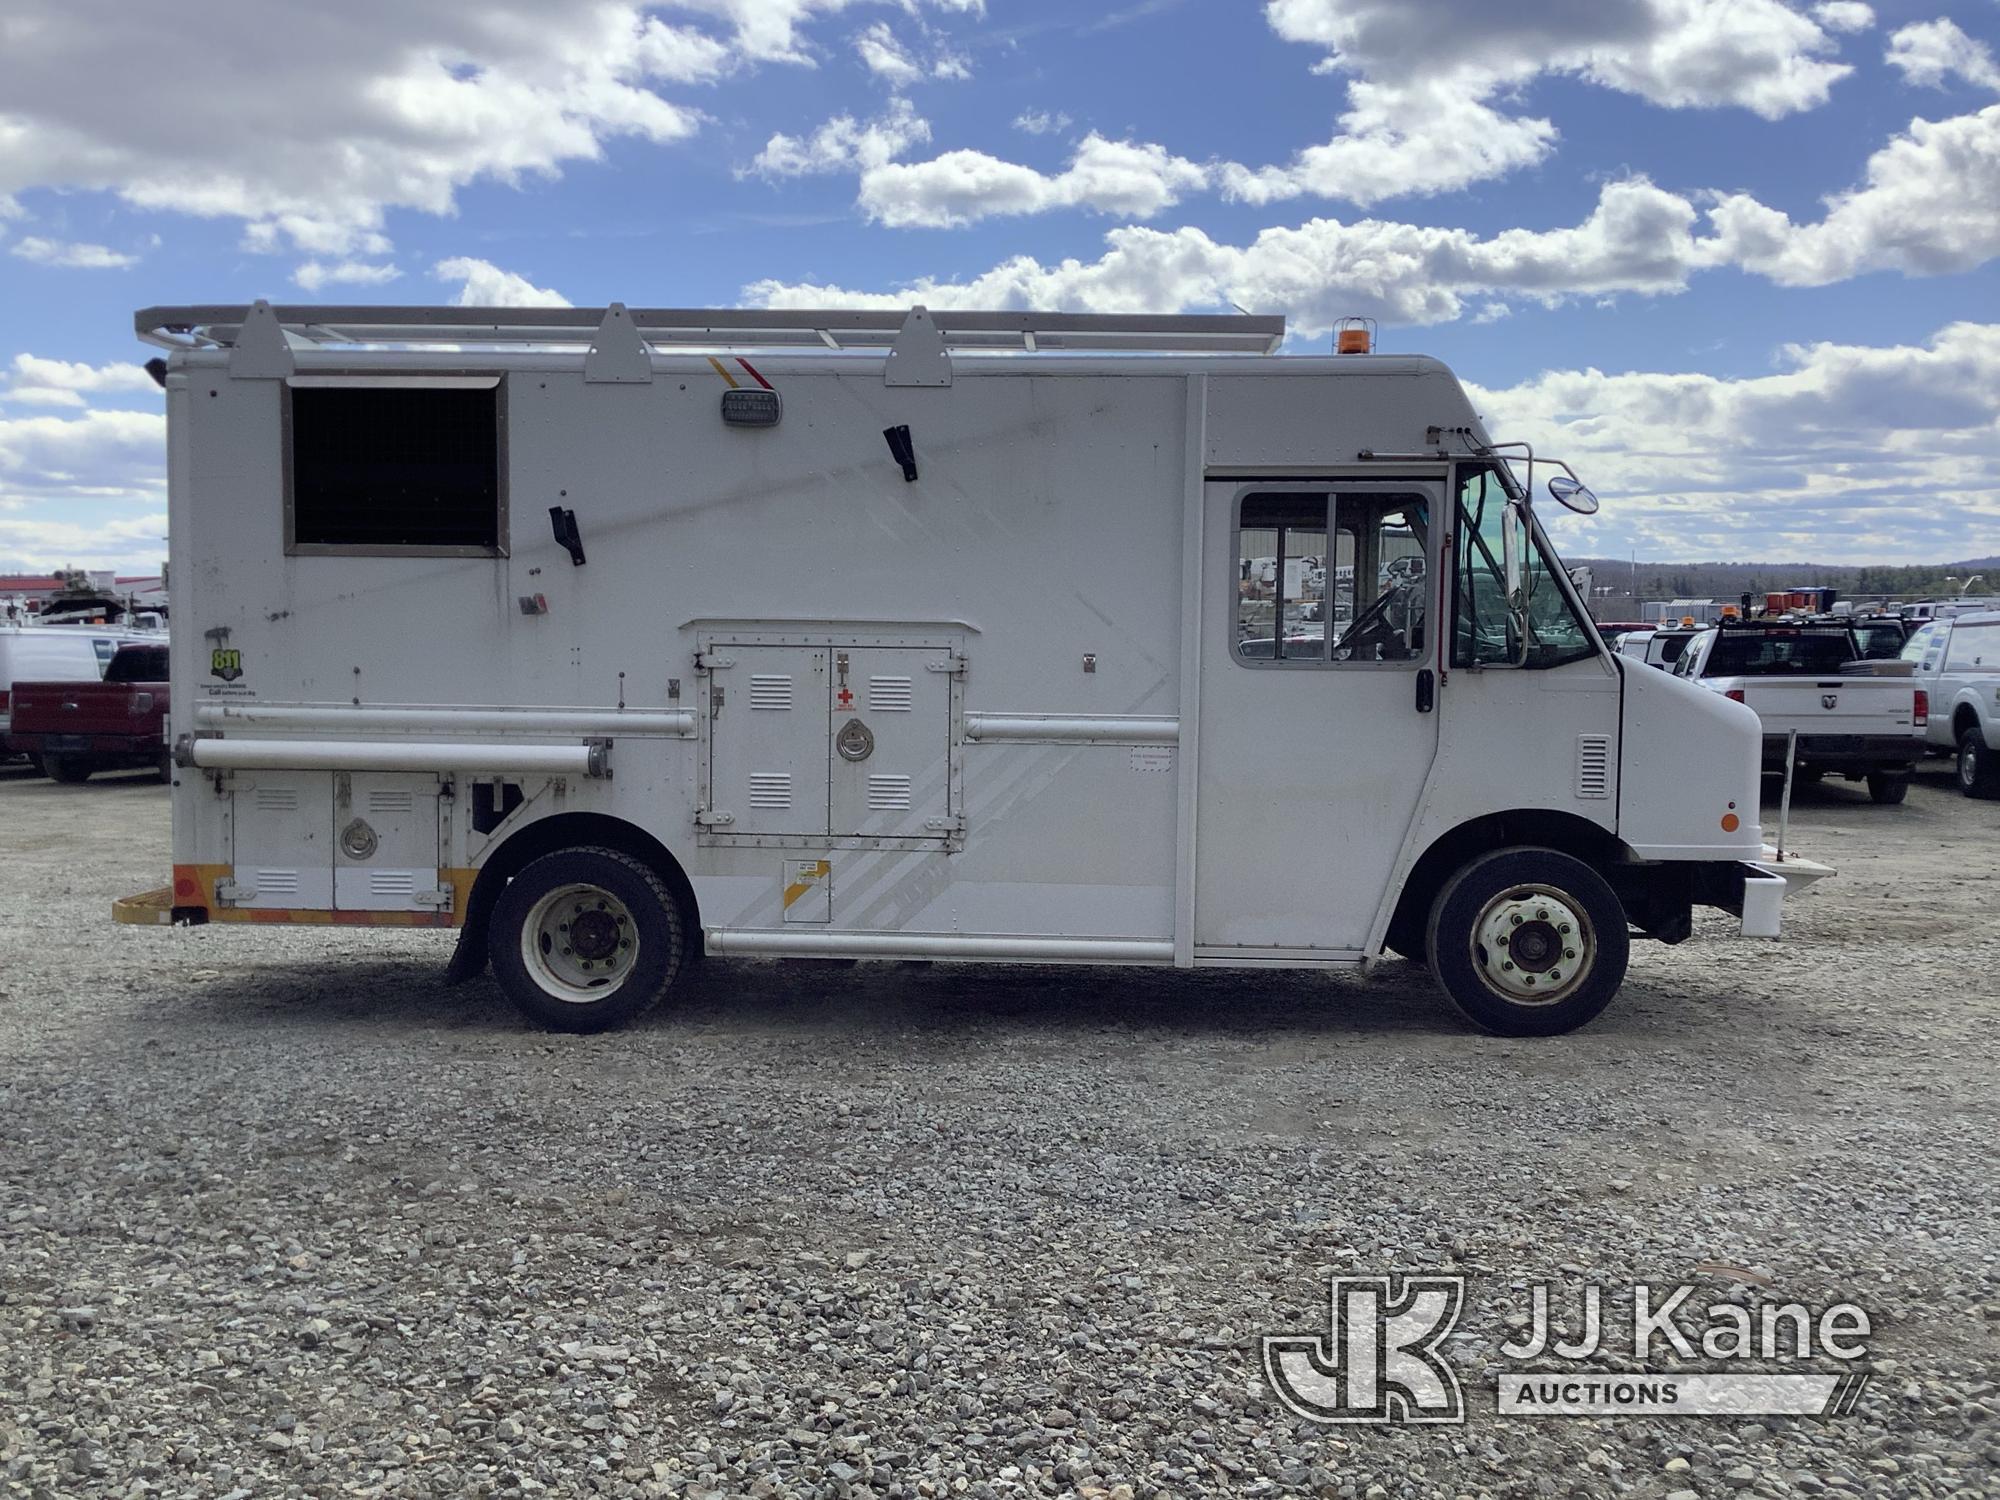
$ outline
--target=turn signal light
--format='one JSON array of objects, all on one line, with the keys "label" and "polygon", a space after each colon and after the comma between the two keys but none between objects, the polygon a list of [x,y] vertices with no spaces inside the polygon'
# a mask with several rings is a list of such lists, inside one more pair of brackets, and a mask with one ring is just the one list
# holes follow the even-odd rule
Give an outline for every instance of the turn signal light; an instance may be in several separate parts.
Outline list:
[{"label": "turn signal light", "polygon": [[1914,691],[1913,708],[1913,726],[1919,728],[1927,727],[1929,704],[1927,690],[1917,689]]}]

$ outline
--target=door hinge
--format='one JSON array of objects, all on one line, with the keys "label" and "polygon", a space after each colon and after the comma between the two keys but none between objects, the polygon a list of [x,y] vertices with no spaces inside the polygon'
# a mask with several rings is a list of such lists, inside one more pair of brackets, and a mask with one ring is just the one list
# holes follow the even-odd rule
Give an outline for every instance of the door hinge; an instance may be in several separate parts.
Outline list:
[{"label": "door hinge", "polygon": [[926,829],[934,832],[951,833],[963,833],[965,829],[965,819],[961,813],[949,816],[928,818],[925,822]]},{"label": "door hinge", "polygon": [[414,892],[410,899],[414,905],[448,912],[453,909],[454,892],[451,887],[445,886],[431,890]]},{"label": "door hinge", "polygon": [[225,877],[217,881],[214,888],[216,906],[221,907],[233,907],[255,898],[257,892],[253,889],[247,889],[239,886],[233,878]]},{"label": "door hinge", "polygon": [[694,657],[695,671],[700,672],[710,672],[733,667],[736,663],[736,659],[711,652],[697,652]]},{"label": "door hinge", "polygon": [[734,820],[733,813],[720,810],[698,809],[694,815],[694,820],[698,827],[720,827],[732,824]]},{"label": "door hinge", "polygon": [[930,661],[925,663],[926,671],[950,675],[966,675],[969,660],[963,655],[953,655],[942,661]]}]

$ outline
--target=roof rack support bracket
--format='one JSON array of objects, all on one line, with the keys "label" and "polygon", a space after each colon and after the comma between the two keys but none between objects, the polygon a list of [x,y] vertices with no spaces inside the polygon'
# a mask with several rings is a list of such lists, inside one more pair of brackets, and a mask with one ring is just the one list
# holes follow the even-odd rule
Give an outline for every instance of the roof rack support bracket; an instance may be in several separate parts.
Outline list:
[{"label": "roof rack support bracket", "polygon": [[624,304],[614,302],[609,305],[585,356],[584,383],[650,384],[652,379],[651,353],[649,347],[641,337]]},{"label": "roof rack support bracket", "polygon": [[884,369],[884,385],[890,387],[949,387],[953,382],[953,368],[943,335],[925,306],[917,305],[911,309],[887,356]]},{"label": "roof rack support bracket", "polygon": [[268,301],[259,298],[246,312],[228,358],[228,374],[233,379],[286,379],[294,374],[295,364],[288,337]]}]

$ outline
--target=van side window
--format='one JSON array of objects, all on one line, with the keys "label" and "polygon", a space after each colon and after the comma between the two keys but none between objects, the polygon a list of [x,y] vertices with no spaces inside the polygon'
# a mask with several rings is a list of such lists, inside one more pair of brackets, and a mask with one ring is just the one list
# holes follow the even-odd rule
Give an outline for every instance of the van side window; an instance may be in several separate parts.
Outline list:
[{"label": "van side window", "polygon": [[1248,493],[1239,501],[1236,572],[1235,649],[1238,660],[1280,663],[1323,663],[1326,659],[1329,497],[1323,493]]},{"label": "van side window", "polygon": [[1240,499],[1237,520],[1235,655],[1238,662],[1313,665],[1413,662],[1423,655],[1427,595],[1428,505],[1421,494],[1290,492],[1251,492]]},{"label": "van side window", "polygon": [[286,547],[292,553],[438,556],[504,556],[504,509],[501,473],[501,386],[496,377],[473,377],[403,385],[292,384],[286,390]]}]

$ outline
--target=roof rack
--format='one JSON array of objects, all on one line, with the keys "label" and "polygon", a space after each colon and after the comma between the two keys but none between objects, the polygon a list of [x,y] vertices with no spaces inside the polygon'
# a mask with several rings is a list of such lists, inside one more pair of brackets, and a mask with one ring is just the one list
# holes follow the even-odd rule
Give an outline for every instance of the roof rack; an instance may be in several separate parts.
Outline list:
[{"label": "roof rack", "polygon": [[697,349],[799,347],[837,351],[894,349],[918,323],[948,350],[1024,352],[1163,352],[1275,354],[1286,335],[1283,315],[1103,315],[1048,312],[929,312],[920,306],[909,310],[776,310],[624,308],[620,303],[601,308],[305,305],[273,305],[150,307],[135,314],[135,330],[141,340],[167,349],[234,348],[246,321],[266,310],[291,348],[452,344],[593,345],[607,323],[625,319],[648,347]]}]

